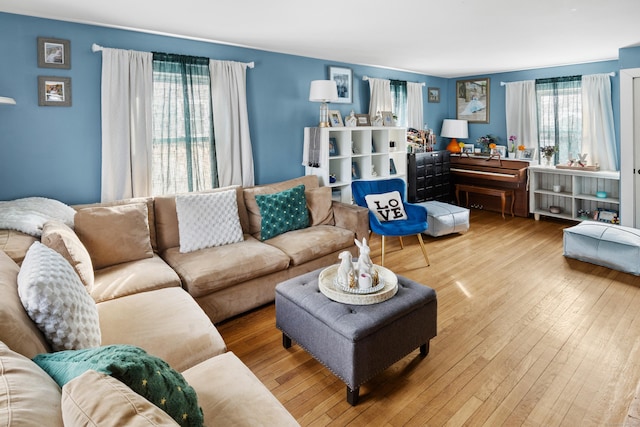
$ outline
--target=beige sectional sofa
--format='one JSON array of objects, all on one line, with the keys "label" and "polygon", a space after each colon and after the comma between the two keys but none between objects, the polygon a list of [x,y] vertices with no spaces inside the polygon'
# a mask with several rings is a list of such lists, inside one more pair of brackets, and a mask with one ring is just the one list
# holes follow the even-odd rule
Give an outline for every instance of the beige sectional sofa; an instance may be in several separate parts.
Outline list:
[{"label": "beige sectional sofa", "polygon": [[[362,239],[368,231],[368,213],[366,209],[331,201],[330,189],[319,187],[315,175],[260,187],[216,189],[212,192],[235,191],[242,238],[239,242],[181,253],[176,196],[135,199],[100,205],[78,206],[74,231],[54,221],[45,225],[41,239],[44,245],[62,255],[72,266],[94,302],[98,313],[101,346],[128,344],[140,347],[151,355],[161,358],[182,375],[196,391],[206,425],[297,425],[296,421],[267,389],[234,354],[228,351],[214,323],[272,301],[275,287],[282,280],[337,262],[337,254],[346,248],[355,253],[354,238]],[[136,394],[108,376],[90,372],[60,387],[30,359],[39,354],[53,352],[51,342],[26,312],[18,292],[18,277],[25,254],[37,239],[12,230],[0,230],[0,239],[0,410],[0,426],[9,425],[62,425],[62,420],[77,424],[96,422],[101,425],[176,425],[148,401],[136,402]],[[260,211],[255,195],[278,193],[304,184],[311,226],[286,232],[266,240],[261,240]]]}]

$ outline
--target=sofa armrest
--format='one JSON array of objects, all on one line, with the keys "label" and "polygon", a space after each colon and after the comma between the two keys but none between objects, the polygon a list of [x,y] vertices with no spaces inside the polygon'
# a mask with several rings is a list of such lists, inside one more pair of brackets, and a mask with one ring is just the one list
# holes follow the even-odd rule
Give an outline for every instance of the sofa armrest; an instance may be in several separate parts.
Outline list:
[{"label": "sofa armrest", "polygon": [[369,224],[368,209],[357,205],[353,205],[340,202],[334,200],[332,203],[332,208],[334,213],[335,225],[338,227],[354,231],[358,240],[362,241],[363,238],[369,238]]}]

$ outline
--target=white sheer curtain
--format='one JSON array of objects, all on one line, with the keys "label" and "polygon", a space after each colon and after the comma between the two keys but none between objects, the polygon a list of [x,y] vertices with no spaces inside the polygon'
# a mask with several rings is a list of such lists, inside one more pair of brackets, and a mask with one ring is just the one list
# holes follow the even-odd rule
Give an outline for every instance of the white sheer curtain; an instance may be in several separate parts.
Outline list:
[{"label": "white sheer curtain", "polygon": [[598,163],[603,170],[619,170],[619,161],[616,148],[614,121],[611,97],[611,86],[609,74],[582,75],[582,152],[589,154],[588,161],[590,165]]},{"label": "white sheer curtain", "polygon": [[424,121],[423,112],[423,98],[422,83],[407,82],[407,126],[416,129],[422,129]]},{"label": "white sheer curtain", "polygon": [[210,67],[215,140],[218,171],[219,186],[237,185],[254,186],[254,169],[246,100],[246,70],[247,64],[230,61],[210,60]]},{"label": "white sheer curtain", "polygon": [[152,77],[152,53],[118,49],[102,48],[101,102],[102,116],[102,169],[101,200],[104,202],[133,197],[151,195],[151,159],[153,86]]},{"label": "white sheer curtain", "polygon": [[393,111],[393,103],[391,93],[390,81],[385,79],[369,78],[370,94],[369,117],[370,115],[372,122],[377,112],[389,111]]},{"label": "white sheer curtain", "polygon": [[538,148],[538,131],[537,108],[535,80],[523,81],[506,83],[505,99],[506,121],[507,138],[513,136],[517,136],[516,145],[523,145],[530,148]]}]

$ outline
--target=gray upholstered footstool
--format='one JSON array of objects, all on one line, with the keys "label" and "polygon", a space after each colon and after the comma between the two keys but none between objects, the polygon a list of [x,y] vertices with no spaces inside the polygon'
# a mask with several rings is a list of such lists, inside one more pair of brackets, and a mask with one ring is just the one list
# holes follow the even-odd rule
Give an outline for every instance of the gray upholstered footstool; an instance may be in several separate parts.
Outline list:
[{"label": "gray upholstered footstool", "polygon": [[357,404],[361,385],[419,347],[421,355],[429,354],[429,340],[437,335],[437,298],[433,289],[398,275],[398,293],[387,301],[370,305],[351,305],[334,302],[321,293],[318,286],[320,269],[281,283],[276,287],[276,327],[283,332],[283,346],[289,349],[292,340],[296,342],[317,360],[328,368],[347,385],[347,400],[352,406]]},{"label": "gray upholstered footstool", "polygon": [[579,224],[563,230],[563,256],[572,258],[640,276],[640,230],[628,227],[591,221],[584,221]]},{"label": "gray upholstered footstool", "polygon": [[428,228],[424,233],[434,237],[455,233],[463,233],[469,230],[469,209],[459,206],[437,201],[428,201],[415,204],[423,206],[427,209],[427,216]]}]

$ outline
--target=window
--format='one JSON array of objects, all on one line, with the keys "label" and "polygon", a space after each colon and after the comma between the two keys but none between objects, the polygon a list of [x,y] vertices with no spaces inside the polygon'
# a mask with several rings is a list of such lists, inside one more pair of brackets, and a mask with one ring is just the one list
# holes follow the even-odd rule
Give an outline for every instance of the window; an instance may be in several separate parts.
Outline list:
[{"label": "window", "polygon": [[153,195],[170,194],[205,190],[218,187],[214,141],[209,64],[209,59],[188,56],[154,53],[153,67],[152,188]]},{"label": "window", "polygon": [[390,85],[393,108],[393,113],[396,117],[396,126],[407,126],[407,81],[390,80]]},{"label": "window", "polygon": [[536,92],[537,102],[539,147],[550,146],[555,146],[557,150],[555,156],[555,163],[566,163],[569,159],[574,158],[581,152],[582,140],[582,99],[581,76],[536,80]]}]

